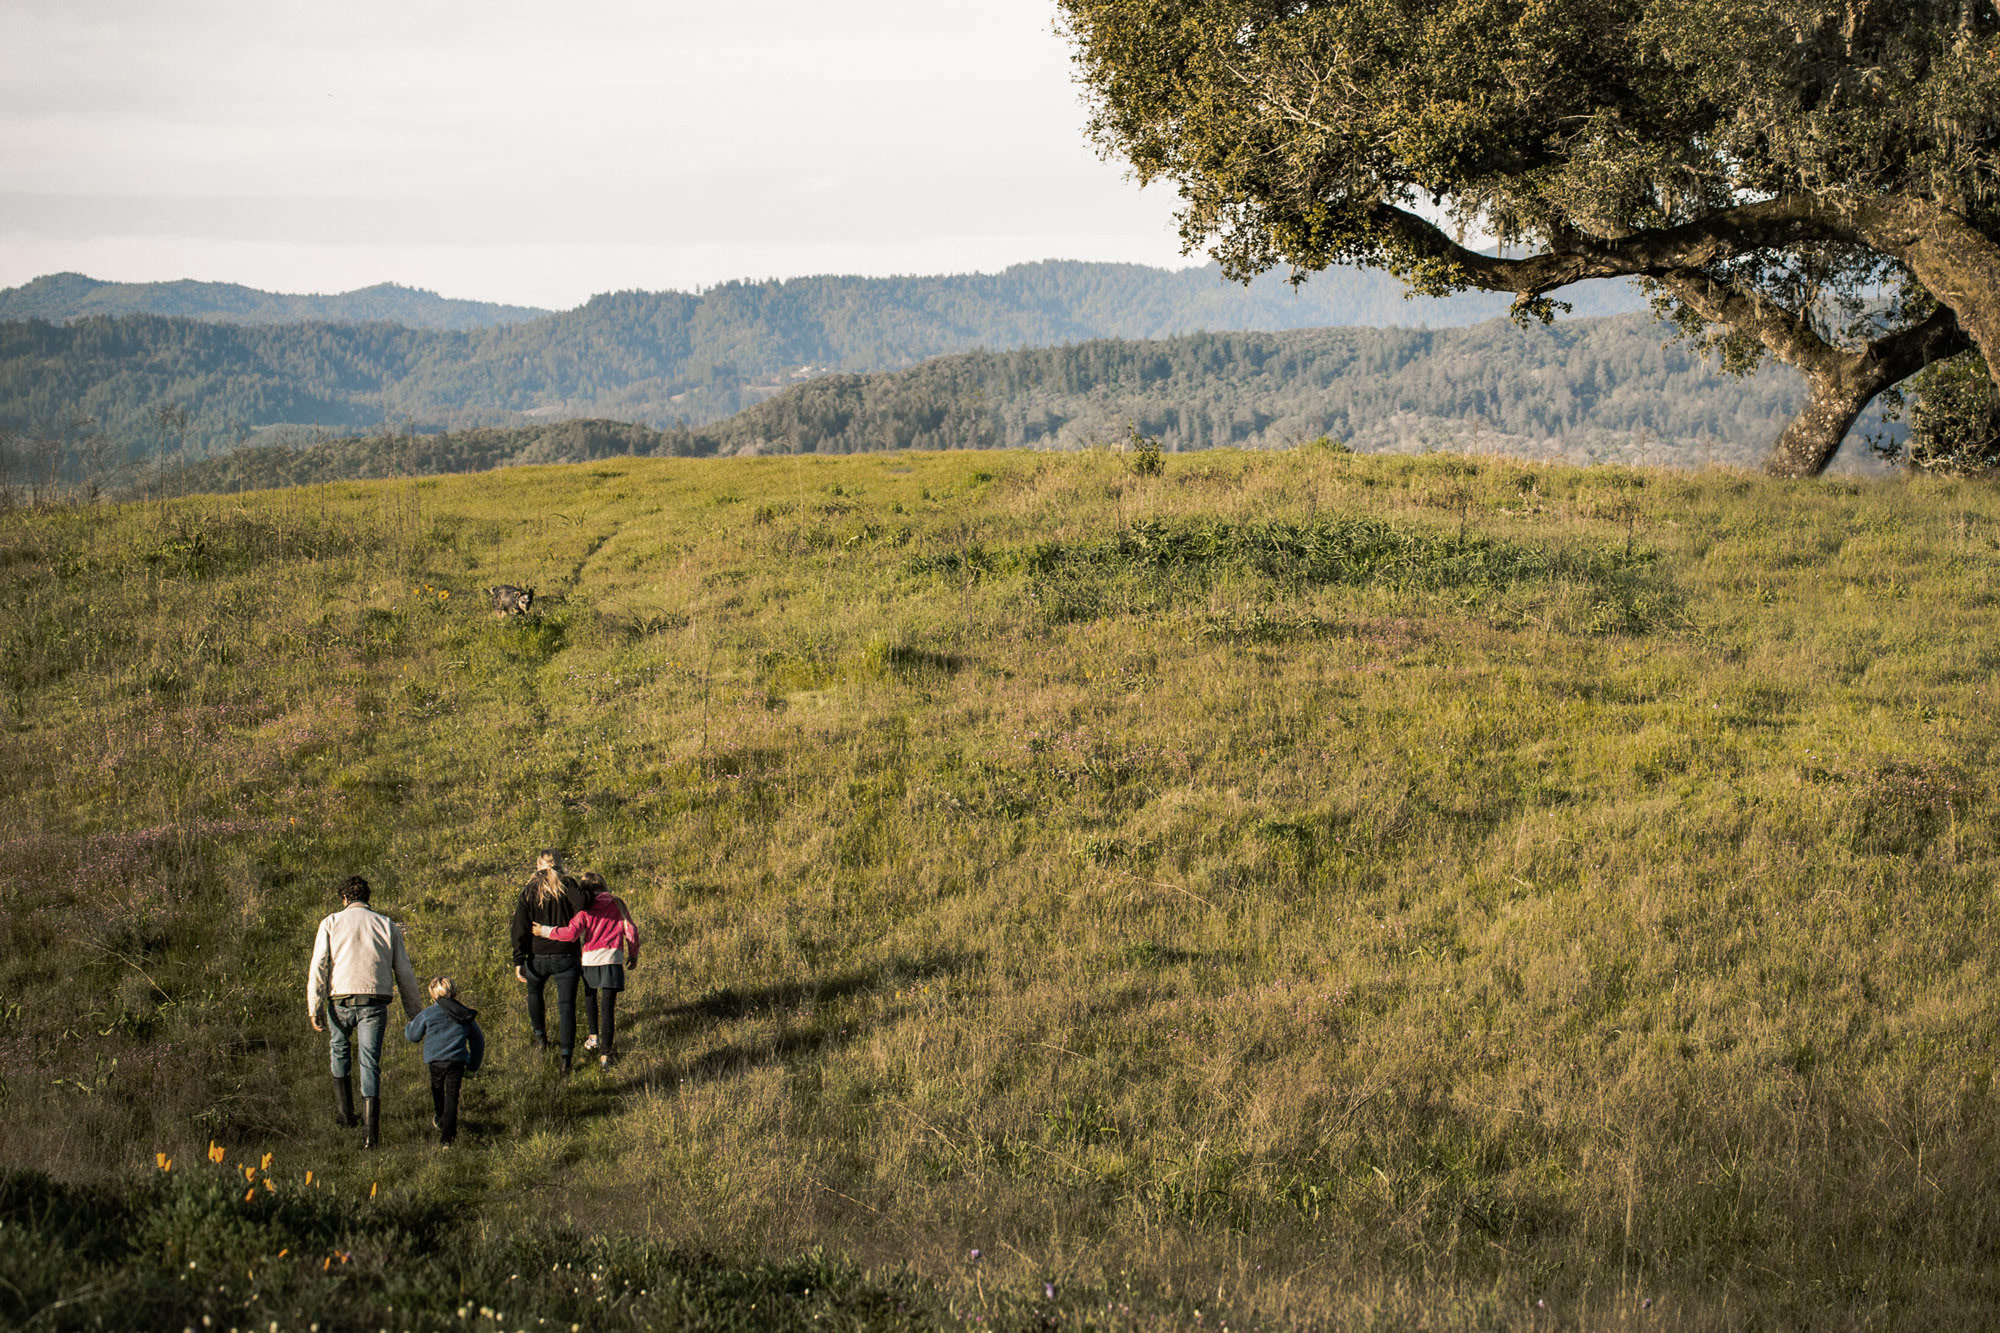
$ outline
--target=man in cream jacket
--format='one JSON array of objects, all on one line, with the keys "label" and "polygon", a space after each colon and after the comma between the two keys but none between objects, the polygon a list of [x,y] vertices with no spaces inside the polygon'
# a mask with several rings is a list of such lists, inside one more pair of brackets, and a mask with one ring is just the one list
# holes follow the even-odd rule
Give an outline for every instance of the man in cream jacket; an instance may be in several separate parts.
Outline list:
[{"label": "man in cream jacket", "polygon": [[349,1128],[356,1124],[350,1071],[357,1050],[361,1078],[366,1149],[375,1147],[379,1139],[379,1088],[380,1054],[392,992],[400,995],[406,1018],[413,1018],[422,1007],[418,986],[399,925],[368,906],[370,887],[364,878],[352,875],[339,887],[344,909],[324,918],[319,925],[307,981],[308,1014],[315,1032],[330,1029],[331,1066],[339,1123]]}]

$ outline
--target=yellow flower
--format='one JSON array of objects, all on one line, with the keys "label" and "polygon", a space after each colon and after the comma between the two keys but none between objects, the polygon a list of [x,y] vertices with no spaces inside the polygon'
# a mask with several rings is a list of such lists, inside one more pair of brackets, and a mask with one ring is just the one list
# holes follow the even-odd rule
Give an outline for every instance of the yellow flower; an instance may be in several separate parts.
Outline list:
[{"label": "yellow flower", "polygon": [[262,1183],[267,1192],[275,1193],[275,1187],[270,1177],[267,1176],[263,1178]]},{"label": "yellow flower", "polygon": [[155,1152],[157,1168],[164,1173],[172,1169],[172,1160],[165,1152]]},{"label": "yellow flower", "polygon": [[289,1252],[288,1246],[287,1248],[282,1248],[277,1257],[281,1259],[285,1257]]},{"label": "yellow flower", "polygon": [[257,1167],[245,1165],[240,1168],[244,1175],[247,1182],[254,1181],[257,1173]]},{"label": "yellow flower", "polygon": [[314,1175],[313,1171],[307,1170],[305,1174],[305,1179],[304,1183],[309,1186],[313,1183]]},{"label": "yellow flower", "polygon": [[377,1195],[379,1187],[379,1182],[371,1182],[371,1186],[369,1194],[370,1199],[374,1199]]},{"label": "yellow flower", "polygon": [[439,596],[440,600],[448,600],[450,596],[449,591],[441,589],[439,592]]},{"label": "yellow flower", "polygon": [[215,1164],[221,1164],[225,1159],[226,1151],[212,1139],[207,1152],[208,1160]]},{"label": "yellow flower", "polygon": [[274,1153],[267,1152],[262,1157],[259,1164],[261,1170],[268,1172],[274,1159]]},{"label": "yellow flower", "polygon": [[247,1189],[244,1197],[243,1202],[248,1203],[254,1199],[255,1195],[255,1189]]}]

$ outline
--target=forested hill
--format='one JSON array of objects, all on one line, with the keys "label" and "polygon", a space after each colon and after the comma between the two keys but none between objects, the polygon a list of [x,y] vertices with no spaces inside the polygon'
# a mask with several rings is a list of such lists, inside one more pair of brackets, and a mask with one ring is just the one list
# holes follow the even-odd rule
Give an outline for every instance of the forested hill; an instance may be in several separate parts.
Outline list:
[{"label": "forested hill", "polygon": [[944,357],[900,373],[832,376],[813,380],[698,433],[721,452],[850,452],[886,448],[1078,447],[1123,441],[1134,427],[1176,452],[1222,446],[1279,447],[1327,436],[1366,451],[1496,451],[1525,456],[1652,462],[1756,462],[1798,406],[1798,378],[1780,367],[1747,378],[1720,374],[1649,315],[1630,315],[1521,329],[1502,319],[1462,330],[1318,329],[1270,333],[1201,334],[1160,341],[1095,341],[1070,346]]},{"label": "forested hill", "polygon": [[[419,330],[388,324],[241,325],[148,315],[0,323],[0,427],[35,430],[81,412],[129,451],[164,449],[199,457],[284,427],[363,431],[391,421],[429,429],[600,417],[693,427],[723,418],[816,374],[896,370],[945,353],[1059,344],[1102,337],[1155,338],[1198,330],[1266,330],[1333,325],[1465,325],[1504,310],[1505,297],[1466,296],[1447,301],[1404,301],[1393,279],[1350,271],[1320,273],[1296,290],[1275,274],[1245,288],[1223,282],[1214,268],[1172,271],[1127,265],[1052,262],[1018,266],[998,274],[908,278],[825,277],[716,287],[700,294],[615,292],[573,310],[488,330]],[[1569,293],[1580,315],[1635,307],[1640,299],[1630,287],[1596,283]],[[171,403],[190,414],[185,430],[169,439],[158,429],[157,410]]]},{"label": "forested hill", "polygon": [[827,376],[802,383],[723,422],[666,430],[609,421],[345,439],[301,448],[253,447],[195,465],[165,480],[169,489],[224,491],[347,479],[480,470],[516,463],[578,461],[618,454],[844,453],[901,448],[1079,447],[1125,442],[1133,423],[1174,451],[1229,445],[1276,447],[1327,436],[1365,451],[1447,449],[1531,457],[1655,464],[1755,463],[1797,403],[1799,382],[1784,370],[1742,379],[1716,374],[1648,317],[1626,316],[1521,330],[1501,320],[1459,331],[1340,329],[1201,335],[1150,341],[1099,340],[1067,347],[952,355],[897,373]]},{"label": "forested hill", "polygon": [[463,329],[490,327],[533,319],[550,313],[544,309],[447,298],[426,290],[385,283],[340,294],[286,294],[266,292],[236,284],[187,280],[149,283],[106,282],[71,272],[40,277],[18,287],[0,289],[0,320],[40,319],[60,323],[91,315],[153,314],[251,324],[327,321],[351,323],[385,321],[416,328]]}]

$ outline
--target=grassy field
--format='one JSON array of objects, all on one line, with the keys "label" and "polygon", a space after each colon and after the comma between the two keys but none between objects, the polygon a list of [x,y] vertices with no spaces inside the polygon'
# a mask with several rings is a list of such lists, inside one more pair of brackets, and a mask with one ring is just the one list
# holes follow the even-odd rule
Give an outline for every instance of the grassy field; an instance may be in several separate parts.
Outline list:
[{"label": "grassy field", "polygon": [[[401,1300],[410,1327],[560,1327],[556,1288],[508,1307],[497,1255],[540,1253],[553,1266],[628,1245],[654,1285],[629,1318],[695,1324],[691,1272],[714,1327],[961,1321],[970,1326],[1616,1329],[1982,1327],[2000,1304],[1993,791],[2000,493],[1952,480],[1782,484],[1735,473],[1642,473],[1307,450],[1175,456],[1152,478],[1115,453],[626,461],[0,517],[0,1072],[8,1132],[0,1224],[97,1257],[71,1271],[0,1267],[0,1312],[81,1326],[125,1283],[219,1327],[327,1312],[321,1328],[406,1326],[369,1305],[417,1255],[455,1289],[434,1308]],[[451,971],[493,1039],[459,1151],[436,1152],[414,1048],[392,1050],[382,1151],[332,1127],[323,1046],[302,1013],[312,926],[353,871],[406,926],[420,973]],[[606,874],[648,938],[624,1011],[627,1062],[562,1081],[531,1052],[505,932],[513,897],[541,845]],[[101,1214],[245,1230],[194,1255],[191,1282],[159,1227],[49,1228]],[[270,1255],[352,1234],[356,1264],[303,1269],[257,1295]],[[537,587],[539,617],[498,621],[479,590],[498,581]],[[242,1204],[213,1182],[270,1152],[275,1188]]]}]

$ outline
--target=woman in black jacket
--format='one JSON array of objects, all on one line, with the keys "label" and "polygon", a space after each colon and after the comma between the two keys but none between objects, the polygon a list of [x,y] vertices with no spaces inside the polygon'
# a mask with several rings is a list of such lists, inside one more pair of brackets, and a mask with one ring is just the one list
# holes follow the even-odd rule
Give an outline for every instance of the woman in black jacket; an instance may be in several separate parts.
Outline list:
[{"label": "woman in black jacket", "polygon": [[[537,924],[553,928],[567,925],[572,917],[588,903],[588,895],[577,880],[563,873],[562,856],[552,849],[539,853],[535,874],[521,892],[513,916],[511,930],[516,976],[527,987],[527,1007],[535,1046],[547,1046],[545,987],[550,980],[556,984],[558,1008],[558,1049],[562,1073],[570,1072],[576,1025],[576,991],[582,979],[580,947],[537,937],[532,929]],[[596,1038],[596,1005],[588,1002],[586,1011],[592,1047]]]}]

